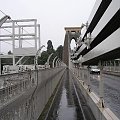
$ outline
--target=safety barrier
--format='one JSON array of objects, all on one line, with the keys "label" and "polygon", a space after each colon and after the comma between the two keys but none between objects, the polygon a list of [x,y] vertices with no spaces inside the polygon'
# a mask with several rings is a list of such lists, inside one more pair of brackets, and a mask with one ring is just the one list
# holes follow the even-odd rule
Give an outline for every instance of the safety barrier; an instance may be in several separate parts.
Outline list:
[{"label": "safety barrier", "polygon": [[7,83],[6,86],[4,82],[4,87],[0,89],[0,120],[23,120],[37,120],[44,108],[58,83],[63,73],[64,73],[65,67],[57,67],[53,69],[48,69],[31,71],[19,73],[12,74],[8,75],[0,76],[0,79]]},{"label": "safety barrier", "polygon": [[99,96],[94,93],[91,86],[90,77],[90,73],[89,68],[85,67],[81,67],[77,68],[78,67],[75,67],[71,68],[72,73],[73,72],[75,80],[76,80],[79,85],[81,91],[85,98],[87,103],[90,107],[96,119],[97,120],[119,120],[115,114],[107,107],[104,105],[104,101],[103,97],[104,95],[103,82],[102,75],[103,75],[102,71],[100,72],[99,83],[98,92],[99,90]]}]

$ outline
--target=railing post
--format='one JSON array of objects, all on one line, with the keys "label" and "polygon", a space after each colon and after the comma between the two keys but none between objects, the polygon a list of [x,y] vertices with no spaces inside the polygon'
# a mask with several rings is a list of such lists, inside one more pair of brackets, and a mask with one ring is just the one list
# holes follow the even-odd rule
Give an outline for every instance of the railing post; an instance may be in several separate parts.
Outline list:
[{"label": "railing post", "polygon": [[77,76],[79,79],[79,66],[77,66]]},{"label": "railing post", "polygon": [[102,74],[103,76],[103,67],[101,62],[99,62],[100,73],[99,86],[99,95],[100,99],[99,102],[99,106],[103,108],[104,106],[104,98],[103,100],[104,96],[104,85],[103,81],[104,83],[103,79]]},{"label": "railing post", "polygon": [[80,78],[80,67],[78,65],[78,78]]},{"label": "railing post", "polygon": [[91,92],[90,79],[90,66],[88,66],[88,92]]},{"label": "railing post", "polygon": [[84,69],[82,65],[82,76],[83,86],[85,84],[84,77]]},{"label": "railing post", "polygon": [[118,63],[118,70],[120,73],[120,60]]}]

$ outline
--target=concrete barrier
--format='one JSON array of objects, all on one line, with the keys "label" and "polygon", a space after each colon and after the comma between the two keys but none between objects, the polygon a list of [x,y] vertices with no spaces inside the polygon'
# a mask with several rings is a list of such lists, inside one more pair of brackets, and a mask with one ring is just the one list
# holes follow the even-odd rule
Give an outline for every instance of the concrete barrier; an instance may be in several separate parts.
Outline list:
[{"label": "concrete barrier", "polygon": [[76,80],[78,85],[79,85],[81,91],[87,102],[87,103],[91,109],[93,113],[94,117],[95,115],[96,120],[119,120],[115,114],[107,107],[105,106],[106,107],[101,107],[100,102],[100,98],[93,92],[89,92],[88,90],[88,86],[84,83],[83,85],[83,80],[78,79],[73,73],[74,80],[75,79]]},{"label": "concrete barrier", "polygon": [[[19,84],[18,86],[17,84],[17,88],[20,88],[18,93],[15,94],[14,97],[10,97],[12,98],[8,100],[6,99],[7,94],[9,96],[10,91],[13,91],[12,87],[8,92],[8,86],[7,88],[3,88],[7,91],[5,98],[4,96],[4,105],[2,104],[0,104],[0,120],[7,120],[11,119],[24,120],[37,120],[44,108],[53,92],[57,85],[60,79],[64,72],[65,68],[66,67],[56,67],[58,68],[51,69],[47,69],[36,71],[27,72],[23,73],[22,77],[27,80],[29,80],[29,82],[22,82],[25,84],[22,84],[22,88],[21,89]],[[18,76],[19,73],[14,75],[16,76],[15,78],[13,73],[12,77],[16,79],[20,78]],[[7,76],[6,76],[7,78],[9,77]],[[23,75],[25,74],[26,76]],[[18,91],[17,89],[16,91]]]}]

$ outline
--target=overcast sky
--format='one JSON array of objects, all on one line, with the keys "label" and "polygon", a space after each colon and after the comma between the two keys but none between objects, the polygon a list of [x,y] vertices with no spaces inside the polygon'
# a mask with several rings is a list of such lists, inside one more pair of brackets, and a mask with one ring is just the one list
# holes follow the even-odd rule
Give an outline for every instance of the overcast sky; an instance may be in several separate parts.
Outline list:
[{"label": "overcast sky", "polygon": [[[46,45],[46,44],[48,40],[52,40],[54,48],[56,49],[61,43],[62,46],[64,42],[65,30],[64,32],[64,27],[79,26],[77,27],[81,26],[82,23],[86,23],[86,22],[88,19],[93,7],[96,0],[1,0],[0,5],[0,9],[6,14],[10,15],[12,19],[24,19],[29,18],[29,19],[33,18],[38,20],[38,22],[41,26],[41,43]],[[0,14],[2,14],[1,12]]]}]

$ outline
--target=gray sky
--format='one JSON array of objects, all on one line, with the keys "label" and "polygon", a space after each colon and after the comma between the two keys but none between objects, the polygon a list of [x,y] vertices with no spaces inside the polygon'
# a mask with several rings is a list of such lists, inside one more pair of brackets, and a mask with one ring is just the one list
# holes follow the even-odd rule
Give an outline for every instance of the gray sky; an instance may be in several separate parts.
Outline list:
[{"label": "gray sky", "polygon": [[0,7],[1,10],[5,13],[11,16],[12,19],[24,19],[29,18],[29,19],[33,18],[38,20],[38,22],[41,26],[41,43],[46,45],[46,44],[49,39],[52,40],[53,44],[53,45],[55,49],[61,44],[63,45],[64,39],[65,34],[64,27],[77,26],[81,26],[82,23],[86,23],[94,5],[95,1],[96,0],[1,0]]}]

